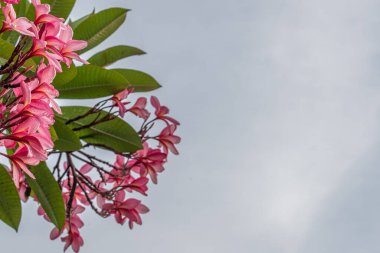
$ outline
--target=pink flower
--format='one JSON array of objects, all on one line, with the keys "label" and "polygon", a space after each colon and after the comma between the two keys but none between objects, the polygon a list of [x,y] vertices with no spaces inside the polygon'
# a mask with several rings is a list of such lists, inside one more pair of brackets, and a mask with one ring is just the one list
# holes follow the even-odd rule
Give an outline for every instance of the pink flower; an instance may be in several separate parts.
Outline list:
[{"label": "pink flower", "polygon": [[118,106],[119,112],[120,117],[124,117],[127,110],[125,106],[129,102],[123,102],[123,100],[125,100],[131,92],[129,89],[126,89],[116,94],[112,97],[113,104],[117,106]]},{"label": "pink flower", "polygon": [[163,172],[164,170],[163,164],[166,162],[167,154],[160,151],[160,149],[153,149],[149,148],[148,143],[144,141],[143,145],[145,149],[138,151],[134,154],[134,159],[129,164],[135,172],[140,173],[141,176],[146,176],[148,173],[153,183],[157,184],[157,174]]},{"label": "pink flower", "polygon": [[141,225],[142,221],[140,215],[141,214],[145,214],[150,210],[146,206],[142,204],[139,200],[132,198],[125,200],[125,192],[118,192],[115,197],[115,199],[112,204],[104,204],[103,207],[104,210],[111,214],[114,214],[116,222],[122,225],[128,220],[129,226],[132,230],[134,223]]},{"label": "pink flower", "polygon": [[179,153],[175,146],[175,145],[180,143],[181,139],[179,136],[174,135],[174,133],[176,129],[176,125],[168,125],[168,126],[164,128],[158,137],[156,137],[157,141],[159,141],[160,145],[164,148],[164,152],[167,154],[169,149],[173,154],[174,154],[178,155]]},{"label": "pink flower", "polygon": [[23,178],[22,172],[24,172],[29,176],[34,179],[36,179],[35,178],[31,171],[27,168],[27,165],[31,165],[35,166],[36,165],[40,162],[39,160],[35,158],[30,156],[30,154],[28,150],[25,146],[18,148],[14,154],[10,156],[11,155],[2,154],[3,156],[8,157],[11,161],[13,177],[13,179],[16,185],[18,185],[22,180],[22,176]]},{"label": "pink flower", "polygon": [[149,179],[145,177],[139,177],[139,178],[131,180],[131,182],[122,187],[124,187],[129,192],[135,191],[140,193],[143,195],[147,196],[148,187],[147,186]]},{"label": "pink flower", "polygon": [[33,46],[30,53],[30,57],[39,56],[46,58],[51,66],[53,66],[58,72],[62,72],[62,68],[59,61],[63,61],[63,57],[55,53],[50,53],[52,52],[47,51],[47,42],[39,39],[34,38],[33,41]]},{"label": "pink flower", "polygon": [[88,62],[79,57],[79,55],[74,51],[78,51],[87,47],[87,42],[79,40],[73,40],[73,31],[71,27],[67,25],[62,22],[58,22],[54,23],[50,23],[45,26],[45,31],[41,39],[45,40],[48,48],[58,54],[62,57],[63,62],[65,62],[67,66],[71,65],[73,59],[77,60],[85,64],[88,64]]},{"label": "pink flower", "polygon": [[128,96],[132,93],[132,89],[126,89],[116,94],[112,97],[113,104],[117,106],[118,106],[119,112],[120,117],[124,117],[126,112],[130,112],[139,117],[145,119],[145,120],[149,118],[150,113],[146,110],[147,100],[147,99],[142,97],[137,99],[135,103],[131,108],[127,109],[125,106],[131,102],[125,101],[122,100],[126,100]]},{"label": "pink flower", "polygon": [[[89,203],[85,195],[80,187],[77,187],[74,192],[74,193],[73,197],[75,204],[77,200],[78,201],[83,204],[87,206],[89,205]],[[72,189],[69,186],[68,179],[65,179],[63,183],[63,187],[68,190]],[[71,181],[74,179],[70,178]],[[86,187],[84,186],[83,186],[84,188]]]},{"label": "pink flower", "polygon": [[55,68],[51,66],[47,66],[44,64],[40,64],[40,65],[37,72],[37,76],[40,84],[33,87],[31,87],[32,91],[32,99],[44,99],[47,103],[51,105],[54,110],[60,114],[61,114],[61,110],[59,106],[54,99],[59,96],[59,92],[55,89],[52,83],[56,75],[56,73]]},{"label": "pink flower", "polygon": [[41,4],[40,0],[32,0],[32,2],[35,8],[35,19],[34,23],[37,25],[43,23],[63,22],[64,20],[54,16],[50,14],[50,5],[46,4]]},{"label": "pink flower", "polygon": [[74,252],[78,253],[80,250],[80,246],[81,248],[84,244],[83,238],[81,236],[78,229],[74,228],[72,228],[68,234],[68,235],[62,238],[62,241],[65,242],[64,251],[65,251],[71,246]]},{"label": "pink flower", "polygon": [[[166,121],[164,122],[170,122],[174,124],[175,125],[180,125],[180,123],[178,121],[171,117],[167,116],[168,112],[169,114],[169,109],[165,106],[161,106],[161,105],[157,97],[153,96],[152,96],[150,100],[152,105],[155,109],[155,114],[157,118]],[[168,124],[170,123],[166,123]]]},{"label": "pink flower", "polygon": [[29,188],[28,189],[28,185],[27,185],[24,180],[22,183],[21,181],[17,189],[19,194],[20,199],[24,202],[26,202],[27,201],[29,196],[28,195],[27,193]]},{"label": "pink flower", "polygon": [[[64,251],[66,251],[71,245],[71,247],[75,253],[76,251],[76,253],[80,251],[80,246],[81,248],[84,244],[83,238],[81,237],[79,229],[83,227],[85,225],[84,224],[78,215],[79,214],[85,211],[84,207],[78,205],[73,207],[73,211],[72,211],[70,219],[67,219],[63,230],[67,230],[67,235],[61,238],[62,241],[65,242]],[[62,232],[61,232],[56,228],[55,228],[51,231],[50,238],[52,240],[54,240],[61,236]]]},{"label": "pink flower", "polygon": [[20,0],[1,0],[4,2],[10,4],[18,4]]},{"label": "pink flower", "polygon": [[3,22],[3,26],[0,32],[8,31],[9,30],[13,30],[18,32],[24,35],[35,37],[37,29],[31,21],[24,17],[18,18],[16,18],[16,14],[14,9],[12,5],[10,4],[5,5],[7,6],[2,7],[2,11],[4,15],[5,19]]},{"label": "pink flower", "polygon": [[149,118],[150,114],[146,109],[147,101],[147,99],[143,97],[139,97],[141,98],[138,98],[134,105],[130,108],[127,111],[132,113],[139,117],[144,119],[145,120]]},{"label": "pink flower", "polygon": [[28,57],[41,56],[47,59],[50,65],[54,67],[58,72],[62,72],[60,62],[64,62],[69,67],[72,63],[72,58],[85,64],[89,63],[78,56],[79,55],[74,51],[79,51],[87,46],[87,41],[73,40],[73,30],[68,24],[64,24],[64,20],[56,17],[50,14],[50,6],[46,4],[41,4],[39,0],[32,0],[36,10],[36,19],[34,23],[37,27],[38,31],[36,37],[33,41],[33,46]]},{"label": "pink flower", "polygon": [[62,24],[61,26],[60,33],[58,39],[62,40],[64,42],[64,46],[60,49],[60,53],[63,57],[64,61],[67,65],[68,66],[70,66],[72,62],[71,59],[74,59],[81,62],[85,64],[89,64],[87,61],[79,57],[79,55],[74,51],[78,51],[83,49],[87,47],[88,43],[85,41],[77,40],[73,40],[73,32],[72,28],[68,25],[66,25]]},{"label": "pink flower", "polygon": [[11,143],[11,141],[17,143],[19,147],[26,147],[30,157],[36,158],[41,161],[47,159],[47,149],[51,149],[54,145],[50,138],[43,135],[44,134],[36,133],[18,132],[20,133],[15,133],[1,137],[7,139],[6,146],[14,147],[16,145]]}]

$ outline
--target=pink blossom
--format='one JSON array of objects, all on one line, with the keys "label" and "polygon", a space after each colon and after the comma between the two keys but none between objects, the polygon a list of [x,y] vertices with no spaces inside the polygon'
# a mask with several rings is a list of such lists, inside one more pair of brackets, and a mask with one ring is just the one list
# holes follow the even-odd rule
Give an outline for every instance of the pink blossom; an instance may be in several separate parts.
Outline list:
[{"label": "pink blossom", "polygon": [[122,186],[129,192],[135,191],[140,193],[143,195],[147,196],[148,187],[147,186],[149,179],[143,176],[136,179],[132,179],[128,184]]},{"label": "pink blossom", "polygon": [[30,53],[30,57],[36,56],[40,56],[46,58],[51,66],[53,66],[58,72],[62,72],[62,68],[59,61],[63,61],[63,57],[55,53],[50,53],[52,52],[47,51],[46,46],[47,48],[47,42],[39,39],[34,38],[33,41],[33,46]]},{"label": "pink blossom", "polygon": [[129,89],[126,89],[116,94],[112,97],[113,104],[117,106],[118,106],[119,112],[120,117],[124,117],[127,110],[125,106],[129,102],[123,102],[123,100],[125,100],[131,92]]},{"label": "pink blossom", "polygon": [[41,4],[40,0],[32,0],[32,4],[34,5],[35,9],[35,19],[34,23],[37,25],[43,23],[63,22],[64,20],[54,16],[50,14],[50,5],[46,4]]},{"label": "pink blossom", "polygon": [[134,223],[141,225],[142,221],[140,215],[141,214],[145,214],[150,210],[146,206],[142,204],[139,200],[132,198],[125,200],[125,192],[117,192],[115,199],[112,204],[104,204],[103,207],[104,210],[111,214],[114,214],[116,222],[122,225],[128,220],[129,226],[132,230]]},{"label": "pink blossom", "polygon": [[27,182],[24,181],[20,182],[20,183],[17,188],[19,195],[20,199],[24,202],[26,202],[28,200],[28,196],[27,193],[30,188],[29,187],[26,183]]},{"label": "pink blossom", "polygon": [[139,117],[145,119],[143,120],[147,120],[149,118],[150,114],[146,109],[147,101],[147,99],[143,97],[139,97],[141,98],[138,98],[134,105],[130,108],[127,111],[132,113]]},{"label": "pink blossom", "polygon": [[138,173],[142,176],[146,176],[148,173],[154,184],[157,184],[157,174],[163,172],[164,169],[163,164],[166,162],[167,154],[160,151],[160,149],[151,149],[146,141],[143,144],[144,149],[136,152],[134,155],[134,159],[129,164],[129,166],[132,166],[132,170],[136,171]]},{"label": "pink blossom", "polygon": [[54,23],[48,23],[44,28],[45,30],[41,39],[47,42],[46,47],[55,53],[62,57],[62,61],[66,63],[67,67],[71,65],[72,61],[71,59],[74,59],[88,65],[88,62],[79,57],[79,55],[75,52],[83,49],[87,46],[87,42],[79,40],[73,40],[73,32],[72,28],[68,25],[61,22],[56,22]]},{"label": "pink blossom", "polygon": [[174,133],[176,129],[176,125],[172,124],[174,125],[169,125],[163,129],[157,138],[156,137],[157,140],[164,149],[164,153],[168,153],[168,149],[169,150],[174,154],[178,155],[179,153],[175,145],[180,143],[181,139],[179,136],[174,135]]},{"label": "pink blossom", "polygon": [[37,29],[31,21],[24,17],[18,18],[16,18],[16,14],[14,9],[12,5],[10,4],[6,4],[6,6],[2,7],[2,11],[5,18],[3,22],[3,26],[0,32],[8,31],[9,30],[13,30],[18,32],[24,35],[35,37]]},{"label": "pink blossom", "polygon": [[[81,248],[84,244],[83,238],[81,237],[79,229],[83,227],[84,225],[78,214],[79,214],[85,211],[84,207],[77,205],[73,207],[73,208],[70,219],[67,219],[63,230],[67,230],[67,235],[61,238],[62,241],[65,242],[64,251],[66,251],[71,245],[71,247],[75,253],[76,251],[76,253],[80,251],[80,246]],[[63,231],[61,232],[56,228],[54,228],[51,232],[50,237],[51,241],[56,239],[61,235]]]},{"label": "pink blossom", "polygon": [[20,0],[1,0],[4,2],[10,4],[18,4]]},{"label": "pink blossom", "polygon": [[3,156],[8,157],[11,161],[12,166],[13,178],[13,179],[17,186],[21,180],[22,174],[22,172],[24,172],[29,176],[34,179],[35,179],[34,175],[32,173],[27,167],[27,165],[33,165],[33,166],[37,165],[40,161],[36,158],[30,156],[30,152],[28,150],[25,146],[18,148],[14,154],[10,155],[2,154]]},{"label": "pink blossom", "polygon": [[169,114],[169,109],[165,106],[161,106],[161,105],[157,97],[153,96],[152,96],[150,100],[152,105],[155,109],[155,114],[157,118],[165,121],[166,122],[170,122],[174,124],[175,125],[180,125],[180,123],[178,121],[171,117],[167,116],[168,112]]}]

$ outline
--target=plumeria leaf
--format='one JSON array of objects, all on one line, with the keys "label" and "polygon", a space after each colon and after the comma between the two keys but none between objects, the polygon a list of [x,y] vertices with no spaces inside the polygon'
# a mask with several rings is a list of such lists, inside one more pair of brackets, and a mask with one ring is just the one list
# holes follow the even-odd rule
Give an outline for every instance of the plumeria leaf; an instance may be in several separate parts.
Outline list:
[{"label": "plumeria leaf", "polygon": [[79,138],[71,128],[64,124],[64,122],[59,119],[55,120],[54,128],[57,134],[58,138],[54,143],[54,149],[64,152],[76,151],[81,149],[82,145]]},{"label": "plumeria leaf", "polygon": [[0,219],[5,223],[17,231],[21,220],[21,214],[22,212],[20,199],[17,190],[11,177],[9,173],[2,164],[0,166]]},{"label": "plumeria leaf", "polygon": [[7,155],[11,156],[12,155],[15,153],[15,149],[7,148],[6,151]]},{"label": "plumeria leaf", "polygon": [[60,230],[63,228],[65,221],[65,208],[60,187],[54,177],[45,163],[41,162],[38,166],[33,167],[30,169],[36,179],[33,179],[26,175],[28,183],[32,190],[36,195],[39,202],[49,218],[52,223]]},{"label": "plumeria leaf", "polygon": [[58,74],[56,80],[54,81],[55,87],[60,93],[60,98],[67,99],[85,99],[98,98],[112,95],[128,88],[133,88],[135,92],[142,92],[151,91],[161,87],[159,83],[151,76],[141,71],[129,69],[121,69],[109,70],[98,66],[88,65],[75,68],[71,67],[66,73],[65,70],[62,74]]},{"label": "plumeria leaf", "polygon": [[[11,57],[13,50],[14,52],[15,47],[11,43],[6,41],[2,39],[0,39],[0,58],[6,60],[6,61]],[[34,61],[31,59],[28,59],[24,65],[25,67],[29,67],[34,66],[36,65]]]},{"label": "plumeria leaf", "polygon": [[115,32],[124,22],[126,18],[127,9],[119,8],[111,8],[102,11],[98,13],[92,15],[87,18],[77,26],[74,30],[74,38],[78,40],[84,40],[88,42],[88,46],[84,49],[79,52],[83,53],[93,48],[102,42]]},{"label": "plumeria leaf", "polygon": [[[101,67],[89,65],[84,65],[86,66],[77,67],[77,73],[75,77],[71,81],[67,82],[55,82],[55,87],[60,93],[60,98],[79,99],[98,98],[114,94],[131,86],[128,81],[120,74],[114,71],[105,69]],[[63,77],[65,77],[65,73],[63,73]]]},{"label": "plumeria leaf", "polygon": [[3,39],[10,43],[11,45],[15,45],[17,42],[20,36],[20,34],[18,32],[14,31],[7,31],[3,33],[2,38]]},{"label": "plumeria leaf", "polygon": [[56,131],[54,127],[55,126],[51,126],[49,130],[51,137],[51,138],[54,143],[57,139],[58,140],[57,132]]},{"label": "plumeria leaf", "polygon": [[[75,130],[81,139],[86,142],[92,144],[109,149],[119,153],[136,151],[142,148],[141,139],[134,129],[127,123],[123,120],[117,117],[111,120],[82,129],[78,129],[89,125],[97,119],[101,119],[109,114],[102,110],[101,112],[84,117],[69,124],[68,126]],[[66,107],[61,107],[63,115],[56,115],[56,117],[67,121],[81,115],[85,115],[91,109],[90,107],[76,106],[70,106]]]},{"label": "plumeria leaf", "polygon": [[48,4],[51,6],[51,10],[50,14],[51,14],[57,17],[66,19],[70,14],[75,4],[76,0],[43,0],[40,2]]},{"label": "plumeria leaf", "polygon": [[30,7],[31,3],[27,0],[20,0],[19,4],[15,5],[13,5],[14,8],[16,12],[18,18],[19,17],[25,17],[25,16],[27,13]]},{"label": "plumeria leaf", "polygon": [[91,63],[91,64],[99,66],[104,67],[108,66],[122,59],[132,56],[141,55],[145,54],[145,52],[137,48],[129,46],[121,45],[117,46],[115,46],[107,49],[98,53],[93,56],[87,61]]},{"label": "plumeria leaf", "polygon": [[134,90],[134,92],[145,92],[154,90],[160,88],[161,86],[153,77],[143,72],[137,70],[127,69],[112,69],[122,75],[127,79],[129,84],[131,88],[132,86]]},{"label": "plumeria leaf", "polygon": [[57,73],[57,74],[53,82],[55,86],[62,86],[67,83],[68,83],[74,79],[76,77],[77,73],[77,69],[73,64],[69,69],[66,65],[62,65],[62,73]]},{"label": "plumeria leaf", "polygon": [[77,20],[73,21],[70,18],[69,22],[69,26],[70,25],[72,29],[74,29],[80,24],[91,16],[95,14],[95,8],[91,13],[86,15],[82,17]]}]

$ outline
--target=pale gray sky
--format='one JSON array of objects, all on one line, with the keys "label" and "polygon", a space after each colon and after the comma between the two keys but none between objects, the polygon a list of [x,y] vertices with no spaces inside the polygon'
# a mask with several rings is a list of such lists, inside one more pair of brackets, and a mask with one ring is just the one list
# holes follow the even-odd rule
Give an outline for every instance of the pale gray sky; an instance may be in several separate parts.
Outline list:
[{"label": "pale gray sky", "polygon": [[[95,5],[98,10],[112,6],[131,8],[126,25],[105,45],[126,44],[135,45],[147,51],[148,55],[124,61],[117,65],[144,70],[156,77],[164,87],[156,93],[182,123],[180,131],[184,141],[180,147],[181,156],[171,158],[165,173],[160,176],[158,185],[152,187],[147,202],[152,211],[143,217],[144,225],[131,231],[116,224],[110,219],[104,221],[93,215],[85,215],[86,225],[82,232],[86,242],[83,253],[111,252],[156,253],[231,253],[279,253],[374,253],[380,251],[380,196],[379,171],[380,159],[380,77],[379,73],[380,41],[380,0],[321,0],[317,1],[275,0],[201,0],[122,1],[78,0],[75,16],[80,16],[90,11]],[[2,249],[6,252],[62,252],[62,243],[48,239],[51,226],[36,216],[33,205],[26,205],[19,235],[0,225]]]}]

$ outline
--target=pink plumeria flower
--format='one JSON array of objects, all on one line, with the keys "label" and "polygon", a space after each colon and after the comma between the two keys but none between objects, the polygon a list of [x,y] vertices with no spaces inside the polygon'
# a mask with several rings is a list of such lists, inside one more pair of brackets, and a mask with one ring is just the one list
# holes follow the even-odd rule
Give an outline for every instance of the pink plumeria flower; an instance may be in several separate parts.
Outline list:
[{"label": "pink plumeria flower", "polygon": [[40,161],[34,157],[30,157],[30,154],[28,150],[25,146],[18,148],[14,154],[10,156],[6,154],[0,153],[4,156],[10,159],[11,161],[13,175],[13,179],[16,184],[20,184],[19,183],[21,179],[22,172],[26,173],[29,176],[34,179],[35,179],[34,175],[32,173],[28,168],[27,165],[31,165],[33,166],[37,165]]},{"label": "pink plumeria flower", "polygon": [[147,185],[149,181],[149,179],[143,176],[133,180],[127,184],[121,186],[125,187],[126,191],[131,192],[133,191],[138,192],[143,195],[146,196],[147,196],[148,187]]},{"label": "pink plumeria flower", "polygon": [[132,167],[132,170],[138,173],[142,176],[146,176],[148,174],[154,184],[157,184],[157,174],[163,172],[164,170],[163,164],[166,162],[167,154],[160,151],[160,149],[151,149],[146,141],[143,144],[144,149],[137,151],[134,155],[134,160],[131,160],[128,165]]},{"label": "pink plumeria flower", "polygon": [[179,136],[174,135],[174,133],[176,129],[176,125],[172,124],[174,125],[169,125],[163,129],[159,135],[159,136],[156,137],[156,139],[164,149],[164,151],[167,155],[168,151],[169,149],[173,154],[178,155],[179,153],[175,145],[180,143],[181,139]]},{"label": "pink plumeria flower", "polygon": [[118,106],[119,112],[120,117],[124,117],[127,110],[125,105],[129,103],[127,102],[123,102],[123,100],[124,100],[128,97],[131,92],[131,90],[127,89],[124,90],[116,94],[112,97],[112,102],[113,100],[114,105]]},{"label": "pink plumeria flower", "polygon": [[168,122],[170,122],[175,125],[180,125],[180,123],[178,121],[171,117],[170,117],[166,115],[170,112],[169,111],[168,107],[164,106],[161,106],[161,105],[157,97],[153,96],[152,96],[150,100],[152,105],[155,109],[155,114],[157,118],[163,120],[169,124]]},{"label": "pink plumeria flower", "polygon": [[35,37],[37,29],[33,23],[26,18],[25,17],[17,18],[16,19],[16,14],[14,9],[12,5],[10,4],[6,4],[6,6],[2,7],[2,11],[4,15],[5,19],[3,22],[2,30],[1,28],[0,32],[11,30],[12,30],[31,37]]},{"label": "pink plumeria flower", "polygon": [[44,23],[64,22],[64,20],[54,16],[50,14],[50,5],[48,4],[41,4],[40,0],[32,0],[32,4],[34,5],[35,9],[35,20],[34,22],[36,25]]},{"label": "pink plumeria flower", "polygon": [[67,65],[68,66],[70,66],[72,62],[71,59],[73,59],[83,63],[84,64],[89,64],[87,61],[79,57],[79,55],[74,51],[78,51],[83,49],[87,47],[88,43],[85,41],[77,40],[73,40],[73,32],[72,28],[68,25],[62,24],[60,28],[60,31],[58,39],[62,40],[64,43],[64,47],[60,49],[60,53],[63,57],[64,61]]},{"label": "pink plumeria flower", "polygon": [[104,204],[102,208],[111,214],[114,214],[116,222],[122,225],[128,220],[129,227],[132,229],[134,223],[141,225],[142,221],[140,215],[149,212],[149,208],[142,204],[140,200],[132,198],[125,200],[125,193],[119,191],[116,195],[113,204]]},{"label": "pink plumeria flower", "polygon": [[[79,229],[83,227],[84,225],[83,221],[80,218],[78,214],[83,213],[85,209],[82,206],[76,205],[73,208],[70,219],[66,221],[64,228],[64,230],[67,230],[67,235],[61,238],[62,241],[65,242],[64,251],[65,251],[71,246],[74,252],[79,253],[80,249],[84,244],[83,238],[81,237]],[[57,228],[54,228],[51,232],[50,237],[51,241],[56,239],[61,235],[63,231],[60,232]]]},{"label": "pink plumeria flower", "polygon": [[30,57],[39,56],[46,58],[48,61],[50,66],[53,66],[57,72],[62,72],[62,68],[60,62],[63,61],[63,57],[55,53],[48,52],[46,49],[47,45],[47,42],[39,39],[34,38],[33,41],[33,46],[30,53]]},{"label": "pink plumeria flower", "polygon": [[52,84],[53,81],[56,75],[56,71],[54,67],[50,66],[46,66],[45,64],[41,63],[37,71],[37,77],[39,81],[39,85],[38,86],[32,87],[32,99],[46,99],[47,103],[49,103],[56,112],[60,114],[62,113],[60,108],[56,101],[55,102],[55,98],[59,96],[59,93]]},{"label": "pink plumeria flower", "polygon": [[73,32],[72,28],[68,25],[61,22],[56,22],[54,23],[48,23],[44,28],[45,30],[42,35],[41,39],[47,42],[47,48],[48,48],[58,54],[62,57],[62,61],[69,67],[72,63],[72,59],[82,62],[84,64],[89,64],[88,62],[78,56],[80,55],[74,52],[84,49],[89,44],[85,41],[79,40],[73,40]]},{"label": "pink plumeria flower", "polygon": [[10,4],[18,4],[20,0],[1,0],[4,2]]},{"label": "pink plumeria flower", "polygon": [[147,103],[147,99],[143,97],[139,97],[141,98],[138,98],[134,105],[130,108],[127,111],[132,113],[137,116],[145,120],[146,120],[149,118],[150,114],[147,110],[146,107]]}]

